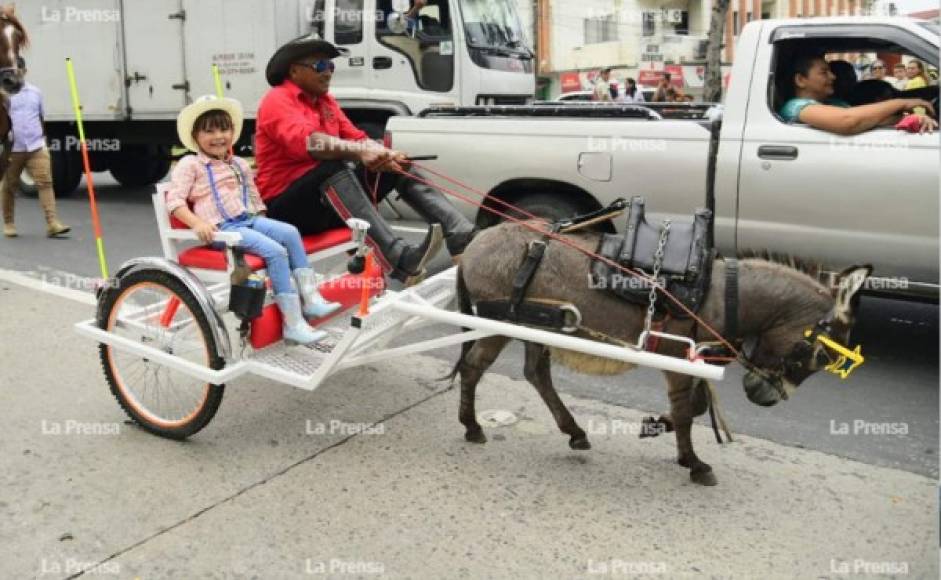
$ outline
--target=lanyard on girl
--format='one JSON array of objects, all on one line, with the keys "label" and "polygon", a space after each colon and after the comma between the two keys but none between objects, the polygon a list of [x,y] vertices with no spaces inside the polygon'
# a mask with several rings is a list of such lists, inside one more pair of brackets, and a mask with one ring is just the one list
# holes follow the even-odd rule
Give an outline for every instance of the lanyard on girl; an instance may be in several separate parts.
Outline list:
[{"label": "lanyard on girl", "polygon": [[[226,223],[236,221],[242,216],[231,217],[225,210],[218,191],[211,166],[211,161],[205,164],[207,170],[210,187],[216,207],[223,219]],[[247,182],[237,162],[233,158],[231,167],[233,165],[242,189],[242,202],[246,212],[248,211],[248,193]]]}]

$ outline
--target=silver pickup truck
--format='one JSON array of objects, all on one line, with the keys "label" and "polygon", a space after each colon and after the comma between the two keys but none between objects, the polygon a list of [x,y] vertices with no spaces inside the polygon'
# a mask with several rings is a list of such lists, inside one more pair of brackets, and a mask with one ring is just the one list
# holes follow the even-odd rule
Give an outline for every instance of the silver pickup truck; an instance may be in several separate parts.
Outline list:
[{"label": "silver pickup truck", "polygon": [[[428,166],[496,197],[543,215],[560,217],[601,208],[619,197],[646,196],[649,209],[663,217],[689,216],[696,207],[704,207],[706,188],[714,185],[716,204],[715,239],[720,251],[767,250],[813,259],[834,270],[853,263],[871,263],[876,267],[868,292],[937,301],[939,284],[939,134],[908,134],[886,126],[851,137],[838,136],[800,124],[787,124],[776,112],[784,101],[778,65],[809,45],[835,58],[850,53],[917,58],[936,70],[939,58],[939,26],[913,19],[835,18],[755,21],[745,26],[738,44],[729,89],[722,105],[611,106],[542,104],[529,107],[485,107],[428,110],[416,118],[392,117],[385,137],[392,147],[412,153],[439,155]],[[460,205],[484,227],[496,219],[473,205]],[[937,103],[937,85],[922,94]],[[710,176],[710,154],[715,171]]]}]

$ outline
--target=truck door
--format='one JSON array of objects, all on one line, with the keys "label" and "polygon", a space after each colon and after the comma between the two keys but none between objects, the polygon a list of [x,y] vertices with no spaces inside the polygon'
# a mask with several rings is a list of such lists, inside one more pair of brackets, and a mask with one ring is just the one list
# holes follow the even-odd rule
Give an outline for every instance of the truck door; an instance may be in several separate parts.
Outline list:
[{"label": "truck door", "polygon": [[340,89],[339,93],[342,98],[367,98],[369,91],[369,79],[367,71],[369,64],[369,44],[366,40],[367,29],[372,29],[372,18],[364,18],[364,14],[374,14],[374,0],[327,0],[325,7],[326,15],[326,39],[347,50],[349,54],[333,59],[336,68],[331,85]]},{"label": "truck door", "polygon": [[450,94],[455,86],[454,29],[453,21],[459,16],[452,13],[452,4],[447,0],[428,0],[427,4],[415,12],[409,0],[376,0],[376,12],[373,51],[370,67],[373,86],[380,91],[392,93],[425,93],[432,96]]},{"label": "truck door", "polygon": [[180,109],[188,102],[186,75],[183,48],[183,29],[185,17],[181,0],[151,0],[147,2],[124,3],[123,13],[126,81],[128,85],[128,107],[135,117],[141,114],[153,117],[175,118]]},{"label": "truck door", "polygon": [[[828,266],[841,268],[856,263],[873,263],[876,277],[908,276],[937,283],[939,254],[938,237],[938,135],[911,135],[886,126],[847,138],[797,123],[786,123],[775,113],[783,97],[770,94],[765,75],[755,73],[750,91],[740,165],[738,239],[739,248],[770,249],[799,256],[828,256]],[[937,47],[919,52],[917,39],[899,27],[880,25],[854,26],[861,39],[891,39],[901,46],[911,44],[911,54],[937,67]],[[755,61],[755,71],[773,71],[774,50],[760,50]],[[821,35],[818,46],[827,47],[826,27],[817,27],[811,32]],[[846,32],[833,31],[832,37],[846,43]],[[784,50],[776,43],[774,51]]]}]

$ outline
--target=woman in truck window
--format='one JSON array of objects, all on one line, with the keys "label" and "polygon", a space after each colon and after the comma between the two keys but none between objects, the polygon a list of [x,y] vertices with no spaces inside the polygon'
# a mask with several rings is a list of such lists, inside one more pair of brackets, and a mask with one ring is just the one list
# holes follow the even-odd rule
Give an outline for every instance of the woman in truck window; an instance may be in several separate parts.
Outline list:
[{"label": "woman in truck window", "polygon": [[[833,96],[835,76],[821,53],[798,54],[793,60],[790,92],[791,98],[786,101],[779,111],[782,118],[789,123],[800,122],[822,130],[842,135],[855,135],[881,125],[894,125],[899,119],[901,114],[916,107],[924,107],[934,113],[932,105],[921,99],[891,99],[886,101],[853,107],[845,103],[834,103],[829,100]],[[931,132],[939,125],[930,117],[922,116],[919,132]]]}]

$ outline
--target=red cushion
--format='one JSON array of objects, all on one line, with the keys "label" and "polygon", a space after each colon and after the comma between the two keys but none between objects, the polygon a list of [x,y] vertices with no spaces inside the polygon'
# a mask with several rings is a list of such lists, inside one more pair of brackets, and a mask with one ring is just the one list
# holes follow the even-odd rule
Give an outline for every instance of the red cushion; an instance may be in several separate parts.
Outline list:
[{"label": "red cushion", "polygon": [[[179,254],[178,261],[183,266],[195,268],[224,271],[226,267],[226,260],[224,251],[205,246],[199,246],[184,250]],[[302,237],[304,247],[307,254],[318,252],[351,240],[351,230],[347,228],[337,228],[324,232]],[[253,270],[258,270],[264,268],[264,261],[256,255],[246,253],[246,263]]]}]

